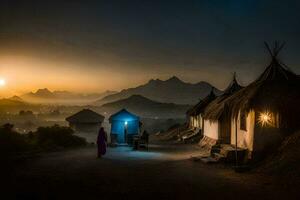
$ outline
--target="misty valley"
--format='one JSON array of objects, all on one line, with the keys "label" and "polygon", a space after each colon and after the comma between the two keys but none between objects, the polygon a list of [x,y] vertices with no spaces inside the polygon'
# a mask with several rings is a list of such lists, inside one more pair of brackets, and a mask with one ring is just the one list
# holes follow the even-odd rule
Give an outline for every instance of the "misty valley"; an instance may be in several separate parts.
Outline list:
[{"label": "misty valley", "polygon": [[226,1],[210,0],[111,0],[107,1],[17,0],[0,0],[0,200],[104,200],[108,199],[153,200],[215,200],[286,200],[300,199],[300,40],[300,0],[230,0]]},{"label": "misty valley", "polygon": [[[110,127],[108,120],[109,116],[120,109],[125,108],[141,117],[141,121],[145,124],[145,129],[151,133],[155,133],[166,130],[170,127],[177,124],[183,124],[185,121],[185,112],[191,105],[210,91],[212,86],[206,83],[197,85],[185,83],[176,77],[173,77],[165,81],[157,80],[156,81],[150,80],[147,84],[119,92],[107,91],[103,93],[95,94],[81,94],[64,91],[56,91],[52,92],[45,88],[19,96],[15,96],[5,99],[0,99],[0,120],[1,124],[9,123],[14,124],[16,130],[22,133],[27,133],[35,130],[41,126],[51,126],[57,124],[63,126],[69,125],[65,119],[70,116],[83,109],[88,108],[105,116],[106,119],[102,125],[109,131]],[[189,104],[181,104],[169,103],[174,99],[184,99],[178,95],[177,90],[185,90],[186,94],[178,94],[184,95],[189,99],[189,102],[181,102],[177,101],[177,103],[191,103]],[[158,99],[164,102],[160,102],[144,97],[149,96],[154,99]],[[195,93],[194,90],[198,90],[202,93]],[[166,90],[170,94],[165,94]]]}]

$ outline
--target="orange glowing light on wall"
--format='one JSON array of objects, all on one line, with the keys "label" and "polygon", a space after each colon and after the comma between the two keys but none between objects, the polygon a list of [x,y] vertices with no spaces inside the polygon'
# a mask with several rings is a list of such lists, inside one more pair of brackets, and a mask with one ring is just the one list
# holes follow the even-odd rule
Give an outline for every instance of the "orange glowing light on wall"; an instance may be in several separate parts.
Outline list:
[{"label": "orange glowing light on wall", "polygon": [[260,124],[263,126],[269,125],[272,124],[272,117],[271,113],[267,112],[263,112],[259,114],[259,119],[258,119]]}]

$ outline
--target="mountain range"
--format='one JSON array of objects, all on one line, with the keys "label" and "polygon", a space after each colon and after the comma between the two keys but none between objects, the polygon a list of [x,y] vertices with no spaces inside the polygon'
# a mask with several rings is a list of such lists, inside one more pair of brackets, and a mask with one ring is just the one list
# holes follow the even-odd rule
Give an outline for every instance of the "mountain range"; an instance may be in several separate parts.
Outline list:
[{"label": "mountain range", "polygon": [[153,118],[157,117],[162,118],[183,118],[185,115],[186,110],[191,106],[187,105],[180,105],[172,103],[163,103],[154,101],[140,95],[133,95],[128,98],[123,99],[119,100],[109,103],[103,104],[100,108],[103,112],[112,113],[116,112],[124,108],[140,116],[144,117]]},{"label": "mountain range", "polygon": [[[206,82],[202,81],[198,83],[193,84],[184,82],[175,76],[174,76],[166,80],[155,79],[157,80],[152,79],[145,84],[134,88],[125,89],[120,92],[106,96],[103,98],[95,102],[96,105],[101,105],[110,102],[116,101],[127,98],[133,95],[141,95],[151,100],[165,103],[186,104],[192,105],[197,103],[201,99],[208,95],[213,87],[212,85]],[[214,87],[215,94],[219,94],[222,92]]]},{"label": "mountain range", "polygon": [[20,102],[21,102],[25,101],[20,97],[15,95],[16,96],[13,96],[7,99],[10,100]]},{"label": "mountain range", "polygon": [[51,92],[49,89],[45,88],[43,89],[39,89],[35,92],[30,92],[25,94],[20,97],[17,96],[11,97],[15,99],[17,98],[22,99],[22,100],[34,103],[42,103],[57,104],[55,103],[64,104],[84,104],[92,102],[102,97],[116,93],[115,91],[106,91],[102,93],[93,93],[87,94],[75,93],[67,91],[55,91]]},{"label": "mountain range", "polygon": [[140,95],[146,98],[157,102],[166,103],[172,103],[186,105],[192,105],[197,103],[201,99],[208,95],[212,88],[214,88],[214,90],[217,95],[221,93],[221,91],[215,88],[210,84],[206,82],[202,81],[197,83],[188,83],[181,80],[175,76],[174,76],[166,80],[152,79],[145,84],[132,88],[125,89],[119,92],[113,91],[106,91],[102,93],[93,93],[87,94],[75,93],[67,91],[51,91],[47,88],[39,89],[35,92],[30,92],[20,96],[14,96],[9,99],[14,100],[27,102],[42,104],[50,104],[73,105],[91,105],[100,106],[109,102],[113,102],[131,97],[133,95]]}]

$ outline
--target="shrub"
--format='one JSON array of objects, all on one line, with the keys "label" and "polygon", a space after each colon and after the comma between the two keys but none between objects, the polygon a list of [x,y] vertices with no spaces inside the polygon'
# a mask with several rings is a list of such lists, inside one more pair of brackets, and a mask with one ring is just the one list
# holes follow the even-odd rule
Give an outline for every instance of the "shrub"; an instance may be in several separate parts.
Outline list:
[{"label": "shrub", "polygon": [[10,157],[20,153],[20,154],[25,153],[30,153],[42,151],[52,151],[65,148],[77,147],[86,145],[86,140],[83,138],[74,135],[74,133],[72,129],[68,127],[64,127],[56,125],[49,127],[39,127],[36,132],[31,132],[27,134],[21,134],[15,131],[12,124],[5,124],[0,127],[0,157],[10,158]]},{"label": "shrub", "polygon": [[74,135],[74,131],[69,127],[60,126],[58,125],[53,125],[55,126],[47,127],[39,127],[36,132],[33,133],[34,137],[35,137],[36,143],[39,147],[43,149],[60,148],[76,147],[86,145],[86,140],[83,138]]},{"label": "shrub", "polygon": [[11,124],[5,124],[0,127],[0,151],[1,155],[7,155],[22,152],[28,150],[30,146],[29,145],[26,141],[26,140],[25,136],[20,134],[17,132],[13,130],[13,125]]}]

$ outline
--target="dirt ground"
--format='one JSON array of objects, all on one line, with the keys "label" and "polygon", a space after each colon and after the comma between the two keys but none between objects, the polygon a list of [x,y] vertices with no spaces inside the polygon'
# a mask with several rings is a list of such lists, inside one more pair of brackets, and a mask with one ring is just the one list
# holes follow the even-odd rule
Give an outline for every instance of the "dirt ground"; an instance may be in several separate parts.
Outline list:
[{"label": "dirt ground", "polygon": [[199,154],[199,150],[196,146],[188,145],[151,145],[149,151],[134,151],[128,147],[109,148],[107,154],[101,159],[96,159],[96,148],[92,147],[53,153],[44,154],[21,163],[11,169],[11,173],[7,173],[9,178],[5,185],[5,194],[9,195],[4,199],[126,199],[229,199],[283,199],[297,199],[297,185],[293,188],[284,188],[271,177],[251,172],[243,173],[235,173],[230,166],[207,164],[192,161],[189,156]]}]

